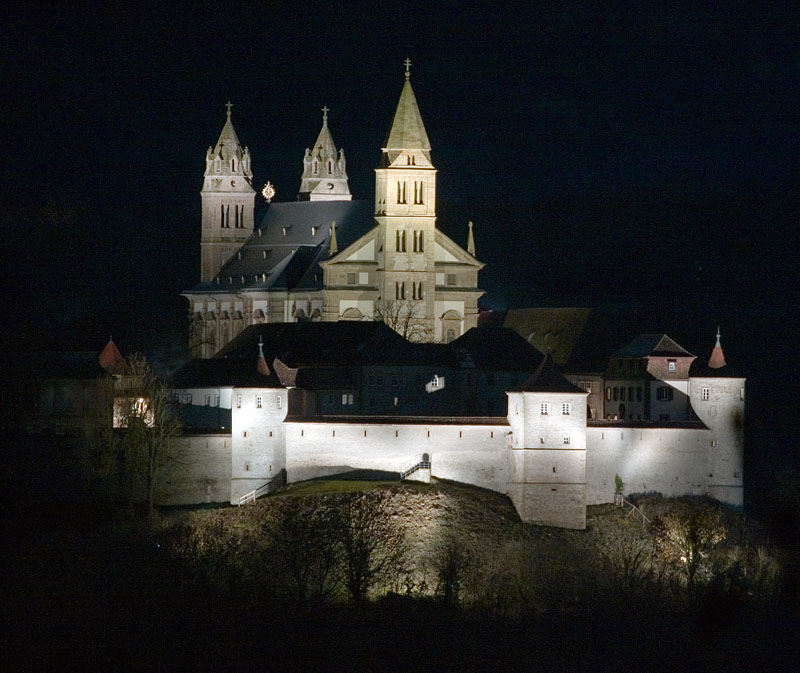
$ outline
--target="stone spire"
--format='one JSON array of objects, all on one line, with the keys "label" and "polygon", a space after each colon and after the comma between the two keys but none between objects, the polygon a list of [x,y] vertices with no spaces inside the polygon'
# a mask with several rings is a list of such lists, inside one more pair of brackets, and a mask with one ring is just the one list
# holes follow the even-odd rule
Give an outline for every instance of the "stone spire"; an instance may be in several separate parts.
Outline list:
[{"label": "stone spire", "polygon": [[252,177],[250,154],[248,148],[241,145],[232,123],[231,114],[232,103],[226,103],[227,115],[225,123],[216,144],[213,149],[209,148],[206,158],[206,175],[242,176],[250,184]]},{"label": "stone spire", "polygon": [[329,257],[331,257],[338,253],[338,245],[336,235],[336,222],[332,221],[330,230],[329,253]]},{"label": "stone spire", "polygon": [[427,165],[430,166],[430,153],[431,147],[410,81],[410,59],[406,59],[405,80],[389,133],[382,149],[385,155],[384,161],[387,165],[391,165],[403,154],[421,155],[425,157]]},{"label": "stone spire", "polygon": [[257,371],[264,376],[270,376],[270,370],[265,358],[263,351],[263,337],[260,336],[258,344],[259,348],[259,355],[257,363]]},{"label": "stone spire", "polygon": [[474,257],[475,255],[475,245],[473,229],[473,222],[469,220],[468,227],[468,233],[467,252]]},{"label": "stone spire", "polygon": [[322,109],[323,115],[322,127],[312,149],[306,148],[303,160],[303,170],[299,195],[300,200],[324,201],[339,200],[353,200],[349,189],[345,158],[343,150],[337,150],[328,127],[328,116],[329,108],[325,105]]},{"label": "stone spire", "polygon": [[709,368],[715,369],[719,369],[726,366],[726,362],[723,350],[721,346],[720,338],[721,336],[719,327],[718,326],[716,337],[716,343],[712,351],[708,364]]}]

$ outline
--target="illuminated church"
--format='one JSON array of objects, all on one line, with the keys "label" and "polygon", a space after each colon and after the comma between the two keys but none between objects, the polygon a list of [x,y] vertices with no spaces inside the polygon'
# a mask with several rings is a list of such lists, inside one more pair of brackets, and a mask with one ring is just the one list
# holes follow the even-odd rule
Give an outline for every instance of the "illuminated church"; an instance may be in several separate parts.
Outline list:
[{"label": "illuminated church", "polygon": [[200,282],[183,293],[190,305],[190,345],[194,357],[211,357],[249,325],[275,322],[365,320],[381,319],[410,340],[449,342],[476,326],[479,300],[478,272],[484,265],[477,260],[471,222],[466,232],[466,250],[436,228],[436,171],[431,158],[431,146],[413,90],[407,61],[403,86],[375,175],[375,203],[351,199],[344,151],[336,148],[328,123],[328,108],[323,108],[322,127],[314,145],[302,156],[302,174],[296,202],[272,203],[254,227],[255,191],[252,184],[251,155],[235,133],[228,104],[227,118],[215,146],[207,150],[202,192],[201,259]]},{"label": "illuminated church", "polygon": [[585,309],[530,309],[509,313],[503,326],[478,326],[479,272],[471,223],[465,228],[466,250],[436,228],[436,171],[427,134],[411,84],[407,60],[403,86],[375,176],[374,203],[352,200],[344,151],[335,146],[324,107],[322,126],[313,148],[305,149],[297,201],[271,204],[256,225],[250,153],[235,133],[230,110],[216,145],[207,151],[202,195],[201,281],[182,293],[190,304],[192,360],[174,375],[171,387],[184,412],[185,433],[177,443],[181,467],[166,474],[160,495],[163,503],[244,502],[270,491],[276,484],[361,470],[387,472],[408,478],[444,478],[508,494],[524,522],[585,528],[587,505],[612,502],[620,479],[627,492],[657,491],[667,496],[708,495],[738,507],[743,503],[743,430],[745,379],[726,364],[719,336],[709,359],[698,359],[665,334],[643,334],[586,367],[570,362],[567,334],[580,332],[596,343],[597,335],[585,326]]}]

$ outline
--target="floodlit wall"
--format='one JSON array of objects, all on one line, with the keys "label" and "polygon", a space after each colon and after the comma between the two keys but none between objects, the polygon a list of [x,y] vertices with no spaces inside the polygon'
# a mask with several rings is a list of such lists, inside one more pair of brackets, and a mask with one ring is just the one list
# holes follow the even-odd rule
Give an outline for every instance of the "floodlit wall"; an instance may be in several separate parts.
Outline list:
[{"label": "floodlit wall", "polygon": [[293,482],[360,469],[396,472],[402,472],[422,460],[423,454],[428,454],[431,461],[431,477],[456,481],[506,493],[508,459],[506,445],[507,425],[378,424],[299,422],[286,422],[286,458],[287,480]]},{"label": "floodlit wall", "polygon": [[523,521],[536,524],[581,529],[585,528],[586,516],[586,393],[522,392],[509,392],[509,421],[512,431],[510,438],[508,494]]},{"label": "floodlit wall", "polygon": [[743,506],[744,434],[745,378],[705,378],[693,377],[691,381],[690,398],[693,409],[700,419],[708,426],[710,431],[709,445],[708,494],[718,500],[739,507]]},{"label": "floodlit wall", "polygon": [[708,490],[709,458],[709,432],[705,429],[656,427],[652,428],[610,426],[588,427],[586,433],[586,459],[587,493],[586,504],[591,505],[612,502],[615,490],[615,475],[619,475],[624,483],[624,493],[657,492],[669,497],[684,495],[705,495]]},{"label": "floodlit wall", "polygon": [[286,455],[284,439],[285,431],[284,421],[287,411],[287,390],[283,388],[277,389],[262,389],[240,388],[235,390],[232,399],[232,434],[230,502],[237,505],[240,497],[270,481],[285,467]]},{"label": "floodlit wall", "polygon": [[214,434],[216,435],[187,435],[173,439],[170,451],[170,459],[159,474],[155,500],[158,505],[192,505],[202,503],[219,503],[229,501],[231,485],[231,435]]}]

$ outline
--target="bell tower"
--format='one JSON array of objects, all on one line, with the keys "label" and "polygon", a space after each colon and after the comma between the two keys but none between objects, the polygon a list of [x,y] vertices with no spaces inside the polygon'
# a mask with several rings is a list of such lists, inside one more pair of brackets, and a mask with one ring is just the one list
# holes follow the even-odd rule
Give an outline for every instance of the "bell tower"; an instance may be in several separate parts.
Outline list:
[{"label": "bell tower", "polygon": [[431,161],[431,148],[410,80],[410,59],[405,60],[405,80],[389,133],[383,147],[380,165],[376,170],[375,219],[380,228],[380,246],[383,251],[383,276],[380,291],[383,300],[401,302],[416,313],[415,318],[424,318],[427,330],[433,334],[435,279],[436,170]]},{"label": "bell tower", "polygon": [[209,281],[217,274],[223,264],[247,240],[254,228],[255,191],[252,186],[251,156],[247,147],[242,147],[232,124],[231,115],[232,104],[228,101],[226,121],[215,146],[207,151],[203,187],[201,191],[202,209],[201,254],[201,282]]}]

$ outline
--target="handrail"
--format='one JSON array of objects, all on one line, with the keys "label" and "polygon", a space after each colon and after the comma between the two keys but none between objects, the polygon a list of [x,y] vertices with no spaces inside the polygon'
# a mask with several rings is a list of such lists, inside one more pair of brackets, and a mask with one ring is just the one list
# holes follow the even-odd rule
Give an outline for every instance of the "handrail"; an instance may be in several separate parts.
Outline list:
[{"label": "handrail", "polygon": [[238,507],[249,502],[253,502],[263,495],[267,494],[275,488],[275,482],[281,478],[282,474],[281,472],[268,482],[241,496],[238,501]]},{"label": "handrail", "polygon": [[621,495],[623,494],[616,493],[614,499],[614,504],[619,507],[623,507],[627,505],[631,508],[627,515],[627,516],[631,516],[634,512],[641,516],[643,525],[651,523],[651,520],[636,506]]},{"label": "handrail", "polygon": [[420,469],[431,469],[431,461],[421,461],[401,473],[400,480],[403,480],[411,474]]}]

